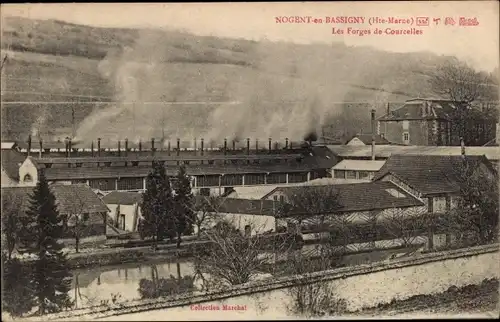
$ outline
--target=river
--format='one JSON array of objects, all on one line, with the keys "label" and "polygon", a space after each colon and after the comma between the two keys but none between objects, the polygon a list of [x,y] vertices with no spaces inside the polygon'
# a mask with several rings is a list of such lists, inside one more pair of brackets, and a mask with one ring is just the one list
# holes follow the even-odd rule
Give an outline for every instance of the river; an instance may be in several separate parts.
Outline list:
[{"label": "river", "polygon": [[[74,270],[72,286],[70,295],[75,302],[76,307],[83,307],[100,304],[103,300],[111,303],[114,299],[118,302],[154,297],[160,292],[164,295],[183,292],[191,290],[201,290],[204,284],[202,278],[211,279],[206,274],[200,275],[195,273],[194,262],[190,259],[167,259],[138,263],[127,263],[115,266],[108,266]],[[386,259],[395,254],[408,252],[408,249],[404,250],[399,249],[360,253],[346,256],[342,259],[342,265],[356,265]],[[306,245],[300,252],[310,254],[316,245]],[[268,273],[258,274],[257,279],[273,277]]]}]

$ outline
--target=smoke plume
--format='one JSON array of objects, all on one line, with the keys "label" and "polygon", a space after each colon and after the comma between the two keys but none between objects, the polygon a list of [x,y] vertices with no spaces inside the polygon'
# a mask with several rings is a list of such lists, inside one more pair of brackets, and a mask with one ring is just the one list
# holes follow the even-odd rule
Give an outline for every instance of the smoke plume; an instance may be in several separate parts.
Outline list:
[{"label": "smoke plume", "polygon": [[[339,112],[336,103],[353,98],[348,95],[352,89],[349,84],[363,78],[363,69],[367,67],[353,61],[350,68],[339,68],[339,60],[348,61],[349,57],[338,57],[335,46],[316,45],[306,46],[284,43],[274,43],[267,41],[249,42],[244,54],[227,40],[173,33],[153,32],[149,30],[141,33],[134,46],[112,51],[99,63],[99,73],[114,84],[116,105],[98,111],[86,118],[80,125],[77,132],[77,139],[89,142],[99,137],[114,140],[127,138],[132,141],[166,138],[173,142],[178,137],[184,142],[193,142],[194,138],[204,138],[207,142],[212,141],[256,139],[264,143],[270,137],[276,140],[302,140],[304,136],[311,132],[321,133],[321,127],[329,117]],[[224,41],[228,42],[226,48],[221,48]],[[244,66],[243,61],[251,66]]]}]

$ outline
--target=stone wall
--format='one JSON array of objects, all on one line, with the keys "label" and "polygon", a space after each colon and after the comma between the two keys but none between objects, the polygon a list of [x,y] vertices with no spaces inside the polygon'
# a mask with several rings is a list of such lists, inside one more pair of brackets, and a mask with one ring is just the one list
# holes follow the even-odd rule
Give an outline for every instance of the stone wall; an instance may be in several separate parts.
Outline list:
[{"label": "stone wall", "polygon": [[[500,274],[500,262],[498,244],[455,250],[425,254],[418,256],[398,259],[295,276],[289,276],[268,280],[259,281],[237,286],[221,291],[178,295],[170,298],[134,301],[116,305],[112,307],[97,307],[77,310],[44,317],[44,319],[91,318],[102,318],[115,316],[120,320],[155,319],[165,319],[167,307],[169,318],[174,319],[202,313],[207,318],[215,318],[216,309],[209,312],[193,312],[193,305],[201,303],[206,307],[221,307],[223,303],[234,305],[246,305],[245,312],[239,317],[252,318],[278,318],[287,316],[287,308],[293,300],[289,292],[293,286],[320,283],[327,283],[334,295],[347,301],[349,311],[389,302],[394,299],[405,299],[418,294],[430,294],[444,291],[453,285],[458,287],[471,284],[478,284],[486,278],[498,278]],[[222,311],[218,318],[231,318],[228,312]]]}]

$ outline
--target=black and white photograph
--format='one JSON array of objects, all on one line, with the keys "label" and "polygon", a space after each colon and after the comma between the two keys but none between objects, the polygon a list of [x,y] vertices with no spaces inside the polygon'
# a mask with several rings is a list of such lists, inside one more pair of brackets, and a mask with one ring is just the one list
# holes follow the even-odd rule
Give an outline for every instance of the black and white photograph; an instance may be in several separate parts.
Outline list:
[{"label": "black and white photograph", "polygon": [[499,1],[401,1],[210,3],[3,3],[0,10],[1,132],[1,300],[3,321],[183,321],[244,320],[500,318],[499,283],[500,48]]}]

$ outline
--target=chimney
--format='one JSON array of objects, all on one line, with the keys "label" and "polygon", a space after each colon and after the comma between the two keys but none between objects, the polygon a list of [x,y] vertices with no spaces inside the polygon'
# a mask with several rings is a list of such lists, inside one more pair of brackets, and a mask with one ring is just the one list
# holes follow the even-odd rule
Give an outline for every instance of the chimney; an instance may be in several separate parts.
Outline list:
[{"label": "chimney", "polygon": [[91,157],[94,157],[94,143],[92,140],[91,145]]},{"label": "chimney", "polygon": [[372,109],[371,112],[371,124],[372,134],[371,151],[371,159],[374,160],[375,160],[375,109]]},{"label": "chimney", "polygon": [[154,148],[155,140],[154,138],[151,138],[151,155],[154,156],[155,152],[155,146]]},{"label": "chimney", "polygon": [[391,104],[387,103],[386,110],[387,116],[391,115],[390,114],[390,105]]},{"label": "chimney", "polygon": [[68,159],[71,155],[72,145],[72,140],[73,139],[69,138],[68,143]]},{"label": "chimney", "polygon": [[171,146],[170,139],[167,144],[168,157],[169,156],[171,155]]},{"label": "chimney", "polygon": [[288,149],[289,140],[287,137],[285,140],[285,149]]},{"label": "chimney", "polygon": [[259,150],[258,143],[258,139],[256,139],[255,144],[256,154],[258,154],[258,148]]},{"label": "chimney", "polygon": [[142,142],[140,139],[138,145],[139,152],[143,151],[142,150]]},{"label": "chimney", "polygon": [[224,142],[224,155],[228,154],[227,153],[227,140],[225,137]]},{"label": "chimney", "polygon": [[465,156],[465,146],[463,137],[460,137],[461,149],[461,155],[464,156]]},{"label": "chimney", "polygon": [[271,153],[272,147],[272,140],[273,139],[269,138],[268,143],[269,153]]},{"label": "chimney", "polygon": [[39,154],[39,158],[42,158],[42,154],[43,146],[42,138],[40,136],[39,141],[39,148],[40,146]]},{"label": "chimney", "polygon": [[250,138],[247,138],[247,155],[250,155]]},{"label": "chimney", "polygon": [[128,156],[128,138],[125,138],[125,156]]},{"label": "chimney", "polygon": [[195,137],[194,142],[194,154],[196,157],[197,153],[197,140]]},{"label": "chimney", "polygon": [[205,155],[204,154],[204,140],[205,139],[201,138],[201,156]]},{"label": "chimney", "polygon": [[101,138],[98,138],[97,141],[98,142],[97,145],[98,145],[97,148],[98,157],[100,157],[101,149]]},{"label": "chimney", "polygon": [[232,150],[235,151],[236,150],[235,141],[234,139],[232,142]]},{"label": "chimney", "polygon": [[121,156],[121,142],[122,141],[118,140],[118,156]]},{"label": "chimney", "polygon": [[290,141],[290,149],[294,148],[292,146],[292,141]]},{"label": "chimney", "polygon": [[27,153],[29,157],[31,153],[31,146],[32,142],[31,135],[28,135],[28,139],[27,144],[28,142],[28,146]]},{"label": "chimney", "polygon": [[178,157],[180,154],[180,140],[181,139],[177,138],[177,149],[176,153]]}]

